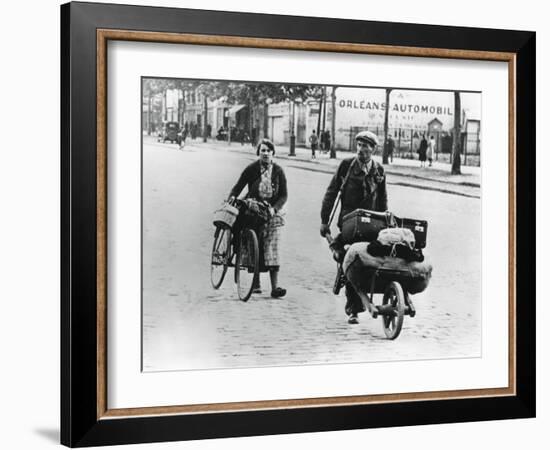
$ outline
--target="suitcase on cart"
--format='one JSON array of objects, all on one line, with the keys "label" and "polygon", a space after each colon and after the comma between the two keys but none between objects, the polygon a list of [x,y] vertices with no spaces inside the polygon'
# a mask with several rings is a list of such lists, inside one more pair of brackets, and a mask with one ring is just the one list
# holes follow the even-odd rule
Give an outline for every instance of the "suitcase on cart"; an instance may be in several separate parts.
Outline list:
[{"label": "suitcase on cart", "polygon": [[395,217],[395,219],[397,226],[402,228],[406,228],[412,231],[415,237],[415,248],[422,249],[426,247],[427,234],[428,222],[424,220],[420,220],[407,218],[401,218]]},{"label": "suitcase on cart", "polygon": [[392,213],[379,212],[362,209],[356,209],[356,210],[344,216],[342,220],[342,237],[345,244],[352,244],[356,242],[370,242],[376,240],[379,232],[383,229],[396,226],[395,220]]}]

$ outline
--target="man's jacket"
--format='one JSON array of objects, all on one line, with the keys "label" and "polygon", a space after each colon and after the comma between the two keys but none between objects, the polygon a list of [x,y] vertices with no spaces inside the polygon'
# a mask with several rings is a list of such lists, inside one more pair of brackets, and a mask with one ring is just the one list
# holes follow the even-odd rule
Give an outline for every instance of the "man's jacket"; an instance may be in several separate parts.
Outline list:
[{"label": "man's jacket", "polygon": [[373,160],[370,170],[367,174],[363,171],[355,157],[343,160],[340,164],[327,189],[322,203],[321,212],[321,223],[328,224],[332,209],[338,193],[349,171],[349,177],[348,177],[343,190],[341,199],[342,203],[337,225],[341,228],[343,216],[359,208],[375,211],[387,211],[387,202],[386,179],[383,166]]}]

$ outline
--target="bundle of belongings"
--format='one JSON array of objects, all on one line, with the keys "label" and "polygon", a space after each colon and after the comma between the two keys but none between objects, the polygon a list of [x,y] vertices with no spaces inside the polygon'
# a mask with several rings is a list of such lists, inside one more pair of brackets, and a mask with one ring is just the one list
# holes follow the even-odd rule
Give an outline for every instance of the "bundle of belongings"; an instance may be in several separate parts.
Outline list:
[{"label": "bundle of belongings", "polygon": [[377,239],[369,244],[366,251],[373,256],[390,256],[404,259],[406,261],[416,261],[421,262],[425,260],[421,249],[415,247],[415,237],[412,231],[406,228],[387,228],[380,231]]},{"label": "bundle of belongings", "polygon": [[393,279],[399,281],[407,292],[414,294],[424,291],[428,285],[432,272],[432,265],[424,261],[421,249],[415,248],[415,236],[408,228],[383,228],[378,234],[378,238],[372,242],[356,242],[350,246],[344,259],[342,267],[345,275],[352,284],[367,292],[371,291],[371,282],[375,273],[379,282],[375,284],[374,292],[383,292],[385,284],[384,273]]},{"label": "bundle of belongings", "polygon": [[266,223],[269,219],[269,205],[265,202],[258,201],[254,199],[248,198],[244,200],[244,207],[241,212],[239,219],[239,225],[257,229]]},{"label": "bundle of belongings", "polygon": [[342,266],[343,272],[348,280],[357,288],[369,293],[371,290],[373,277],[376,273],[374,291],[375,293],[384,292],[388,279],[399,281],[403,287],[404,290],[411,294],[415,294],[424,291],[427,287],[431,278],[432,272],[432,266],[428,262],[408,261],[401,258],[389,256],[373,256],[367,250],[368,242],[359,242],[351,245],[347,252]]}]

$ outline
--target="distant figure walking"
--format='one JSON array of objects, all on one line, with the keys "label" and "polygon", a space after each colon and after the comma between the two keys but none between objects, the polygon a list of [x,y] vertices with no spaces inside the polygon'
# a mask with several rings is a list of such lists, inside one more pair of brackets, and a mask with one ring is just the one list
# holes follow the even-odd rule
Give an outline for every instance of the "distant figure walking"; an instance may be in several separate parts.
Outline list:
[{"label": "distant figure walking", "polygon": [[186,124],[181,132],[180,140],[179,145],[179,149],[182,150],[185,146],[186,140],[188,133],[188,131],[187,124]]},{"label": "distant figure walking", "polygon": [[420,143],[418,151],[420,164],[420,167],[425,167],[425,164],[427,155],[428,143],[425,137],[425,135],[424,134]]},{"label": "distant figure walking", "polygon": [[331,135],[329,130],[326,130],[324,133],[324,138],[325,142],[324,147],[325,152],[328,152],[331,148]]},{"label": "distant figure walking", "polygon": [[429,166],[431,167],[432,166],[434,151],[435,153],[436,142],[434,137],[433,134],[430,138],[428,145],[427,152],[427,158],[429,162]]},{"label": "distant figure walking", "polygon": [[395,143],[392,137],[390,136],[388,136],[387,148],[388,156],[389,159],[392,164],[393,162],[393,155],[395,147]]},{"label": "distant figure walking", "polygon": [[316,157],[316,151],[318,144],[318,137],[314,130],[313,129],[311,136],[310,134],[309,141],[311,146],[311,150],[312,154],[311,159],[315,159]]}]

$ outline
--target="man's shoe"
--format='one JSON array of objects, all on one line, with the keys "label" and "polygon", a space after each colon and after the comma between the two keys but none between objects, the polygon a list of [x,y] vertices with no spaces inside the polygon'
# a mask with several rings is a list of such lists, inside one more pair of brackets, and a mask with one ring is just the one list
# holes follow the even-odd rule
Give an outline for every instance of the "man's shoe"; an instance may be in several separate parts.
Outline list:
[{"label": "man's shoe", "polygon": [[357,324],[359,323],[358,319],[358,315],[355,313],[350,315],[348,320],[348,324]]},{"label": "man's shoe", "polygon": [[253,287],[252,293],[257,294],[261,294],[262,292],[262,291],[261,287],[255,287],[254,289]]},{"label": "man's shoe", "polygon": [[278,287],[271,291],[271,297],[276,298],[284,297],[286,294],[286,289],[279,287]]}]

